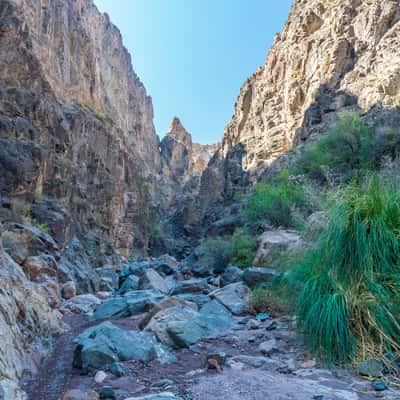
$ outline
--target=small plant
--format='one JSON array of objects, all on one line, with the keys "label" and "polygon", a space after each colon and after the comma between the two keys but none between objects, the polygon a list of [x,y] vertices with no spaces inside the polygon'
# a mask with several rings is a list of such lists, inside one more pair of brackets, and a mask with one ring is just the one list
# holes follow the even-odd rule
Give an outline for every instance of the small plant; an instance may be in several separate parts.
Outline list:
[{"label": "small plant", "polygon": [[291,304],[283,290],[282,286],[279,286],[279,282],[274,283],[268,287],[259,286],[252,291],[251,298],[251,311],[256,314],[256,313],[267,312],[274,316],[277,316],[293,312],[293,308]]},{"label": "small plant", "polygon": [[13,201],[11,207],[15,218],[21,223],[27,224],[31,223],[31,205],[29,204],[24,203],[20,201]]},{"label": "small plant", "polygon": [[209,238],[203,241],[202,246],[205,252],[203,259],[204,262],[208,263],[210,267],[220,271],[224,270],[232,260],[234,253],[234,247],[232,241],[230,237],[220,237],[216,238]]},{"label": "small plant", "polygon": [[238,231],[232,236],[233,252],[233,264],[243,268],[250,267],[252,264],[255,256],[257,243],[255,237],[242,231]]},{"label": "small plant", "polygon": [[31,225],[35,227],[41,231],[45,233],[49,233],[50,231],[50,230],[49,226],[45,223],[41,223],[34,219],[33,221],[32,219]]},{"label": "small plant", "polygon": [[99,212],[95,212],[94,215],[94,219],[96,224],[98,225],[102,225],[103,223],[103,217],[101,213]]},{"label": "small plant", "polygon": [[300,223],[295,216],[294,210],[297,209],[307,214],[311,211],[311,207],[300,185],[290,180],[289,171],[286,169],[266,183],[257,184],[254,188],[245,208],[245,219],[254,232],[260,231],[264,225],[271,225],[277,227],[299,227]]},{"label": "small plant", "polygon": [[344,177],[344,181],[348,181],[361,170],[369,170],[374,164],[373,144],[374,138],[374,133],[372,129],[365,125],[358,114],[354,112],[349,112],[341,115],[337,122],[334,130],[310,148],[306,149],[300,158],[292,167],[292,171],[296,174],[304,174],[317,181],[323,183],[327,181],[327,174],[331,171]]}]

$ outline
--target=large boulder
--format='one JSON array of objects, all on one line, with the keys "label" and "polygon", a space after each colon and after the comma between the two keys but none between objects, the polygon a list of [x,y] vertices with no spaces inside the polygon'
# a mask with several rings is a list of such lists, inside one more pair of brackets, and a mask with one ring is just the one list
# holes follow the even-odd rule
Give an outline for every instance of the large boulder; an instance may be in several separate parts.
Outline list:
[{"label": "large boulder", "polygon": [[163,293],[168,293],[169,291],[169,287],[165,281],[158,272],[151,268],[150,268],[145,271],[140,279],[140,283],[139,284],[141,289],[151,289],[158,290]]},{"label": "large boulder", "polygon": [[301,242],[300,236],[297,232],[293,231],[277,229],[275,230],[270,230],[266,231],[258,237],[258,249],[255,257],[253,261],[254,265],[263,265],[269,261],[269,256],[272,251],[285,251],[292,250],[300,246]]},{"label": "large boulder", "polygon": [[172,294],[175,295],[186,293],[199,293],[206,294],[210,293],[211,290],[209,285],[206,279],[201,279],[193,278],[195,279],[191,279],[178,282],[173,290]]},{"label": "large boulder", "polygon": [[270,282],[277,276],[278,272],[277,270],[269,268],[257,267],[251,267],[244,270],[243,276],[243,280],[251,289],[261,284]]},{"label": "large boulder", "polygon": [[202,338],[217,331],[222,331],[230,328],[234,323],[232,316],[228,310],[217,301],[210,301],[197,312],[194,306],[186,302],[182,302],[174,306],[166,308],[155,314],[143,329],[153,332],[157,337],[159,341],[169,346],[176,348],[181,348],[188,347],[196,343]]},{"label": "large boulder", "polygon": [[107,318],[123,318],[149,311],[153,306],[163,299],[164,295],[160,292],[152,290],[140,290],[138,291],[128,292],[126,296],[118,296],[107,300],[98,307],[91,318],[93,320],[97,320]]},{"label": "large boulder", "polygon": [[155,359],[160,353],[160,346],[156,341],[153,334],[148,332],[132,331],[128,331],[120,328],[107,321],[88,329],[74,339],[76,346],[74,352],[74,359],[73,363],[75,368],[86,369],[90,367],[99,368],[117,361],[139,360],[145,362]]},{"label": "large boulder", "polygon": [[121,286],[117,292],[119,295],[123,295],[129,292],[138,290],[139,289],[139,285],[140,279],[135,275],[129,275],[123,282]]},{"label": "large boulder", "polygon": [[115,267],[110,266],[106,266],[108,267],[97,268],[96,271],[99,275],[100,279],[100,290],[103,291],[113,291],[117,289],[118,287],[118,275],[115,269]]},{"label": "large boulder", "polygon": [[99,298],[92,294],[84,294],[82,295],[78,295],[73,297],[64,303],[63,306],[66,309],[78,314],[92,314],[95,308],[99,306],[103,302]]},{"label": "large boulder", "polygon": [[216,299],[235,315],[243,315],[249,312],[250,306],[250,299],[251,295],[250,290],[246,285],[241,282],[237,282],[226,286],[211,293],[209,297]]},{"label": "large boulder", "polygon": [[221,286],[226,286],[230,284],[242,281],[243,274],[243,270],[237,267],[233,266],[229,266],[221,276],[220,279]]}]

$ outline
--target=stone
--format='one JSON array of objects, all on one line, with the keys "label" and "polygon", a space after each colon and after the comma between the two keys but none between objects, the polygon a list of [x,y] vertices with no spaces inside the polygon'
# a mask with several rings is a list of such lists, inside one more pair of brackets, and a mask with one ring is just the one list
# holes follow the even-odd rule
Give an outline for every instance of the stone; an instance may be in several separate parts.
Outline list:
[{"label": "stone", "polygon": [[386,384],[382,381],[378,380],[380,381],[374,381],[371,383],[372,387],[374,390],[379,392],[387,390],[387,388]]},{"label": "stone", "polygon": [[221,276],[220,282],[222,286],[226,286],[233,283],[239,282],[242,280],[243,274],[243,270],[237,267],[233,266],[229,266]]},{"label": "stone", "polygon": [[113,388],[107,386],[102,388],[99,393],[100,399],[109,400],[116,400],[117,398]]},{"label": "stone", "polygon": [[175,348],[183,348],[188,347],[196,343],[202,338],[215,332],[220,332],[229,329],[234,324],[234,320],[228,310],[215,300],[207,303],[198,311],[189,304],[183,302],[171,307],[165,308],[154,314],[147,324],[143,329],[153,332],[160,342]]},{"label": "stone", "polygon": [[246,327],[249,330],[256,330],[261,328],[261,324],[260,321],[252,319],[247,322]]},{"label": "stone", "polygon": [[96,271],[98,273],[100,280],[100,288],[99,286],[100,291],[113,291],[117,289],[118,289],[118,275],[115,268],[116,267],[110,266],[107,267],[97,268]]},{"label": "stone", "polygon": [[168,392],[163,392],[161,393],[155,394],[151,394],[139,397],[130,397],[124,400],[182,400],[184,399],[172,393]]},{"label": "stone", "polygon": [[112,374],[117,377],[121,377],[125,376],[125,372],[124,368],[122,364],[118,362],[113,362],[115,363],[110,364],[109,369]]},{"label": "stone", "polygon": [[74,339],[75,346],[74,355],[74,368],[85,369],[91,367],[96,368],[100,368],[118,361],[139,360],[146,362],[156,358],[158,345],[155,340],[153,335],[148,332],[128,331],[120,328],[107,321],[86,330]]},{"label": "stone", "polygon": [[182,300],[197,304],[197,306],[201,308],[204,305],[210,301],[210,300],[209,296],[201,294],[195,294],[185,293],[183,294],[178,294],[176,297]]},{"label": "stone", "polygon": [[106,378],[107,378],[107,374],[103,371],[99,370],[101,371],[97,371],[94,378],[95,383],[99,384],[103,383]]},{"label": "stone", "polygon": [[301,239],[298,233],[294,231],[282,230],[281,228],[276,230],[269,230],[264,232],[257,238],[258,244],[258,249],[255,257],[253,261],[254,265],[264,265],[265,262],[269,261],[269,256],[270,252],[274,250],[281,251],[285,252],[293,250],[300,247],[301,243]]},{"label": "stone", "polygon": [[195,279],[191,279],[183,281],[178,282],[176,286],[172,291],[172,295],[184,294],[191,293],[189,294],[197,293],[206,294],[210,293],[210,288],[208,284],[206,279],[201,279],[193,278]]},{"label": "stone", "polygon": [[359,363],[357,367],[357,371],[360,375],[365,376],[372,378],[377,378],[381,377],[383,373],[384,365],[382,361],[378,359],[368,359]]},{"label": "stone", "polygon": [[61,290],[61,294],[64,299],[68,300],[76,296],[76,287],[74,282],[73,281],[69,281],[62,285]]},{"label": "stone", "polygon": [[98,307],[96,309],[91,319],[96,320],[108,318],[123,318],[142,313],[148,311],[164,297],[161,293],[151,290],[141,290],[139,291],[128,292],[126,296],[122,297],[115,297],[105,301]]},{"label": "stone", "polygon": [[243,276],[243,280],[250,288],[254,288],[263,283],[267,283],[272,281],[277,275],[277,271],[273,269],[260,267],[251,267],[244,270]]},{"label": "stone", "polygon": [[264,328],[268,331],[271,331],[277,329],[277,322],[273,320],[268,320],[263,323]]},{"label": "stone", "polygon": [[206,359],[209,360],[211,359],[216,360],[219,366],[223,366],[225,364],[227,356],[225,352],[219,352],[208,353]]},{"label": "stone", "polygon": [[259,313],[256,315],[256,319],[261,322],[262,322],[266,321],[270,319],[270,315],[267,313]]},{"label": "stone", "polygon": [[139,288],[139,277],[136,277],[138,276],[132,274],[127,277],[124,281],[120,288],[119,288],[117,292],[119,295],[123,295],[129,292],[138,290]]},{"label": "stone", "polygon": [[83,295],[78,295],[70,299],[63,304],[65,308],[75,313],[80,314],[80,313],[87,314],[92,314],[95,308],[101,304],[102,302],[98,297],[92,294],[85,294]]},{"label": "stone", "polygon": [[264,342],[259,345],[258,350],[263,354],[269,356],[279,351],[279,348],[276,340],[275,339],[271,339]]},{"label": "stone", "polygon": [[211,293],[210,297],[217,300],[231,311],[235,315],[241,316],[249,312],[250,306],[250,298],[251,294],[249,288],[241,282],[228,285]]},{"label": "stone", "polygon": [[169,291],[169,287],[162,277],[154,270],[154,269],[150,268],[145,271],[143,275],[140,279],[139,287],[144,290],[149,289],[157,290],[163,293],[167,294]]}]

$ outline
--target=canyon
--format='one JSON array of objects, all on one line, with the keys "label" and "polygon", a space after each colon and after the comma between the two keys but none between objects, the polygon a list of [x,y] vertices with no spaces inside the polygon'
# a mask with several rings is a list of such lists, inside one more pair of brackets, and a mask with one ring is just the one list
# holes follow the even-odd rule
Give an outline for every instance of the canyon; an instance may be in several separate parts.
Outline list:
[{"label": "canyon", "polygon": [[[364,384],[346,372],[345,384],[319,365],[314,379],[291,328],[292,318],[256,320],[250,316],[249,296],[253,278],[244,278],[237,270],[225,285],[220,282],[226,271],[203,271],[197,252],[204,237],[231,234],[242,224],[240,195],[246,196],[257,181],[288,162],[288,154],[325,135],[340,113],[356,109],[371,126],[379,122],[381,130],[398,126],[400,121],[400,6],[397,0],[295,0],[283,31],[277,34],[265,62],[241,87],[231,120],[227,125],[219,144],[202,145],[195,142],[177,117],[172,120],[169,132],[160,140],[153,125],[154,110],[150,96],[134,71],[128,51],[124,48],[121,35],[108,16],[99,12],[92,0],[0,0],[0,234],[0,399],[19,400],[60,399],[64,391],[78,388],[82,393],[63,400],[92,399],[93,375],[82,376],[72,369],[73,345],[62,341],[73,332],[79,338],[81,369],[104,367],[92,361],[82,365],[85,354],[90,354],[91,336],[114,335],[117,329],[127,330],[126,339],[133,347],[144,342],[157,357],[135,356],[122,358],[103,348],[107,361],[150,361],[148,372],[142,364],[124,366],[137,371],[121,384],[118,400],[147,395],[156,389],[146,379],[146,373],[155,380],[168,375],[168,367],[157,364],[162,355],[176,357],[171,378],[179,380],[177,387],[191,399],[232,398],[256,399],[267,395],[260,376],[265,373],[270,386],[279,391],[285,380],[278,371],[300,371],[282,393],[306,399],[319,394],[342,400],[371,398]],[[216,348],[234,352],[221,380],[200,373],[195,385],[182,363],[191,367],[194,377]],[[57,378],[50,372],[35,384],[36,376],[66,360],[54,360],[54,349],[62,354],[64,344],[70,352],[66,359],[71,365]],[[270,340],[272,358],[257,356],[260,345]],[[247,397],[233,397],[251,382],[255,383]],[[92,317],[102,313],[101,330],[97,332]],[[169,394],[147,399],[178,399],[182,393]],[[207,368],[220,373],[218,362],[211,361]],[[257,325],[258,338],[246,324]],[[266,279],[271,277],[264,271],[252,271]],[[133,389],[136,373],[143,382]],[[66,381],[52,389],[51,381]],[[386,397],[395,399],[398,393],[394,391]],[[308,387],[301,389],[303,377]]]}]

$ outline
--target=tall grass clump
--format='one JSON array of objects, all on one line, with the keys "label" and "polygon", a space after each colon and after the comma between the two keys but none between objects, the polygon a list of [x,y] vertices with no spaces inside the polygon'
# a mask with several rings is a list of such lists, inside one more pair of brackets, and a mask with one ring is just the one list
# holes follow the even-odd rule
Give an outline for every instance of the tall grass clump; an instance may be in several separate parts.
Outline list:
[{"label": "tall grass clump", "polygon": [[378,356],[390,351],[400,351],[400,327],[398,322],[400,314],[400,258],[399,239],[400,217],[400,195],[399,188],[381,181],[375,176],[370,176],[362,186],[351,185],[345,190],[337,204],[332,211],[329,226],[314,249],[309,251],[302,260],[288,275],[289,280],[298,288],[297,311],[299,328],[305,333],[312,350],[320,356],[330,362],[348,363],[369,356]]}]

